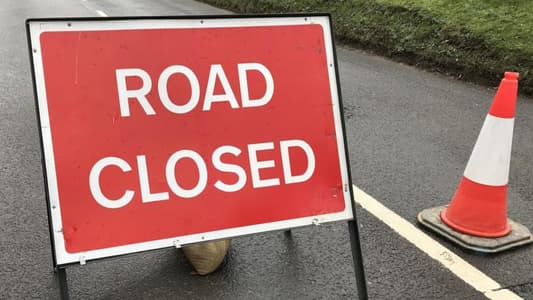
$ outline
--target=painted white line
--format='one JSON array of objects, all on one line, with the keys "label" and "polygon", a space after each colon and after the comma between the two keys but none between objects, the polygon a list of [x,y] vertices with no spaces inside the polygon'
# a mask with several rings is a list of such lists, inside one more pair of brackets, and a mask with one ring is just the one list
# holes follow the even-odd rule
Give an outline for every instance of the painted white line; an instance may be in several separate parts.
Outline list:
[{"label": "painted white line", "polygon": [[104,12],[100,10],[95,10],[95,11],[99,16],[104,17],[108,17],[108,15]]},{"label": "painted white line", "polygon": [[501,285],[448,249],[430,237],[412,224],[401,217],[397,214],[381,204],[381,203],[354,185],[355,202],[359,204],[366,210],[383,222],[422,251],[451,271],[455,275],[477,290],[484,294],[487,298],[501,300],[524,299],[507,289],[503,289]]}]

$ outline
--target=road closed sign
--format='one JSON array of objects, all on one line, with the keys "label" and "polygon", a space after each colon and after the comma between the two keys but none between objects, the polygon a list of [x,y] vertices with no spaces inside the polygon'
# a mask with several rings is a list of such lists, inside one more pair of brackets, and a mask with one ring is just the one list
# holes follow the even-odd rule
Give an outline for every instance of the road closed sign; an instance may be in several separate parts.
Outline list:
[{"label": "road closed sign", "polygon": [[56,261],[59,265],[141,251],[353,218],[349,170],[345,148],[336,64],[329,17],[324,15],[305,16],[79,19],[36,19],[27,21],[43,154],[52,241]]}]

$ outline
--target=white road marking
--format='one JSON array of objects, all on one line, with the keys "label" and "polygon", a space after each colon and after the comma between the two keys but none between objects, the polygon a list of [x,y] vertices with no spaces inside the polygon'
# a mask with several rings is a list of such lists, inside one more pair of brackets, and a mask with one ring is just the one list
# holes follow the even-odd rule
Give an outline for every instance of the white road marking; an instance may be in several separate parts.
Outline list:
[{"label": "white road marking", "polygon": [[95,10],[95,11],[99,16],[104,17],[108,17],[108,15],[104,12],[100,10]]},{"label": "white road marking", "polygon": [[524,299],[507,289],[505,289],[497,282],[430,237],[412,224],[404,219],[400,216],[383,205],[378,201],[354,185],[355,202],[359,204],[366,210],[383,222],[422,251],[451,271],[455,275],[471,286],[485,295],[489,299],[501,300]]}]

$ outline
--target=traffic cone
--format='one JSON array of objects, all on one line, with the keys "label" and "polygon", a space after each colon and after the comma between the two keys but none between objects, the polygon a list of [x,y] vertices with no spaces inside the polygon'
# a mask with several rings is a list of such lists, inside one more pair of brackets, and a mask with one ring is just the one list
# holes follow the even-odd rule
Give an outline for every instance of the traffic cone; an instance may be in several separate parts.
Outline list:
[{"label": "traffic cone", "polygon": [[420,223],[464,247],[481,252],[493,253],[533,242],[533,237],[527,228],[507,218],[507,212],[506,203],[512,141],[518,82],[518,73],[506,72],[493,101],[457,189],[448,206],[432,208],[423,211],[417,216]]}]

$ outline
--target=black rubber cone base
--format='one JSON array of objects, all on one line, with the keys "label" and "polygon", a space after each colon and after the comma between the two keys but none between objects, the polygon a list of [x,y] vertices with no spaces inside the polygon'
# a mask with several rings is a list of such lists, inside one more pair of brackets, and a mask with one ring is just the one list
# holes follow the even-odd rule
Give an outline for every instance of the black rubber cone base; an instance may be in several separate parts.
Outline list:
[{"label": "black rubber cone base", "polygon": [[420,223],[430,229],[450,240],[465,248],[479,252],[486,253],[495,253],[531,243],[533,243],[533,237],[529,230],[524,226],[509,219],[508,220],[511,227],[511,232],[505,236],[497,238],[486,238],[474,236],[458,232],[448,226],[441,221],[440,214],[447,206],[438,207],[427,209],[419,213],[417,218]]}]

